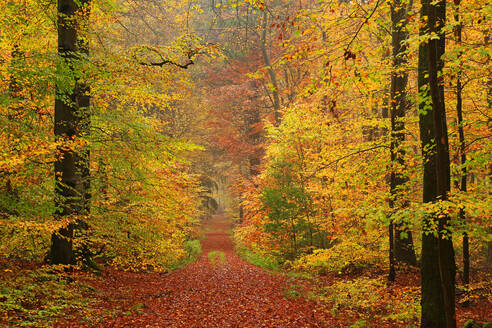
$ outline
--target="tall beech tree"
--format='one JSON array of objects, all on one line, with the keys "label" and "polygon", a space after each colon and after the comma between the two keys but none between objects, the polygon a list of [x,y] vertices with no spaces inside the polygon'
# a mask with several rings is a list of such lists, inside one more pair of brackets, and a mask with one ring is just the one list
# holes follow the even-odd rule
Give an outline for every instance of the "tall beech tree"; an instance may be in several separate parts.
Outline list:
[{"label": "tall beech tree", "polygon": [[62,145],[58,147],[58,155],[55,164],[55,177],[56,181],[55,196],[56,215],[65,223],[57,232],[53,232],[50,255],[53,264],[71,264],[75,262],[73,247],[74,229],[85,225],[83,217],[87,215],[89,211],[90,192],[89,161],[90,153],[86,146],[81,146],[82,150],[69,146],[70,142],[79,142],[88,134],[90,114],[89,109],[90,101],[89,88],[81,78],[81,63],[88,54],[88,44],[82,33],[87,24],[89,0],[58,0],[57,6],[58,10],[58,51],[61,61],[59,65],[65,74],[69,75],[74,81],[69,88],[65,85],[57,85],[56,92],[54,133],[56,138]]},{"label": "tall beech tree", "polygon": [[[420,102],[420,117],[419,121],[423,154],[424,158],[423,197],[424,203],[446,201],[450,186],[450,164],[442,72],[444,64],[442,58],[445,52],[445,37],[443,29],[446,22],[446,1],[441,1],[434,3],[428,0],[422,0],[421,17],[422,22],[420,34],[426,36],[428,40],[420,45],[419,50],[418,83],[421,96],[425,100]],[[449,216],[442,211],[438,211],[426,217],[422,239],[421,272],[421,302],[422,306],[421,323],[421,328],[456,327],[455,308],[455,266],[454,253],[451,235],[448,230]],[[431,106],[425,105],[429,96],[431,100]]]},{"label": "tall beech tree", "polygon": [[[390,174],[390,199],[389,204],[391,208],[407,206],[407,201],[402,198],[402,189],[407,181],[403,171],[405,164],[405,151],[402,147],[405,137],[405,126],[404,121],[405,115],[409,102],[407,98],[406,90],[408,82],[408,72],[404,66],[408,64],[407,53],[407,42],[409,35],[407,28],[409,13],[412,7],[413,1],[408,1],[394,0],[391,4],[392,38],[392,50],[393,59],[392,66],[390,100],[391,136],[390,151],[392,167]],[[393,253],[396,260],[412,265],[416,265],[416,257],[413,245],[412,233],[404,227],[404,223],[394,223],[392,221],[389,228],[390,240],[390,271],[389,280],[394,280],[394,267]]]}]

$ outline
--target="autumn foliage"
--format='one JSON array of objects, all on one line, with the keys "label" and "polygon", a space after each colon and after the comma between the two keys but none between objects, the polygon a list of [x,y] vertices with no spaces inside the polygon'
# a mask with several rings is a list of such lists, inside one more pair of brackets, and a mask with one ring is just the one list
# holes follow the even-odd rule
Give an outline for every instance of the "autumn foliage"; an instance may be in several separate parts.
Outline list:
[{"label": "autumn foliage", "polygon": [[[160,324],[149,313],[163,308],[175,318],[168,326],[191,327],[205,320],[226,326],[227,316],[202,316],[206,307],[234,315],[231,306],[219,306],[220,276],[231,282],[223,296],[245,307],[239,318],[250,326],[294,327],[296,322],[311,327],[337,325],[345,327],[455,327],[470,319],[486,322],[491,305],[491,125],[492,87],[490,38],[492,7],[488,0],[429,1],[257,0],[124,1],[120,0],[16,0],[0,2],[0,274],[0,322],[36,326],[69,325],[60,318],[68,313],[74,322],[91,321],[101,312],[99,324]],[[226,231],[228,224],[207,221],[216,213],[232,220],[231,236],[236,252],[246,261],[295,278],[274,278],[248,265],[233,253]],[[271,291],[271,298],[261,292],[264,309],[246,297],[239,282],[251,283],[260,278]],[[273,304],[296,307],[309,318],[294,317]],[[159,282],[172,305],[153,293]],[[120,295],[126,282],[134,287],[135,295]],[[181,271],[163,276],[199,258],[198,262]],[[146,305],[147,297],[158,297],[158,304]],[[209,296],[196,299],[194,288]],[[140,302],[121,301],[135,296]],[[103,273],[98,279],[87,272]],[[175,310],[182,304],[189,312]],[[202,256],[199,238],[206,249]],[[288,283],[303,285],[288,289]]]}]

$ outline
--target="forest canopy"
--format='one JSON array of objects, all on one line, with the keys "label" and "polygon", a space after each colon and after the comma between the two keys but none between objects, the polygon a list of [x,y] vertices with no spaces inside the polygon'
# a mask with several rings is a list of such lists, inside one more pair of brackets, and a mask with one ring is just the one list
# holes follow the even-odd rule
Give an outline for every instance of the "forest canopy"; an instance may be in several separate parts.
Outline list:
[{"label": "forest canopy", "polygon": [[[304,277],[313,288],[311,295],[334,318],[342,317],[347,327],[450,327],[486,321],[490,309],[492,256],[491,192],[492,52],[490,42],[492,6],[487,0],[294,0],[4,0],[0,6],[0,273],[0,325],[49,326],[76,308],[90,316],[100,304],[83,302],[96,297],[83,290],[84,279],[106,272],[101,281],[118,272],[171,274],[199,258],[211,233],[207,228],[218,215],[229,219],[235,251],[246,261],[273,270]],[[53,290],[54,299],[39,291],[44,288]],[[80,298],[67,297],[70,290]]]}]

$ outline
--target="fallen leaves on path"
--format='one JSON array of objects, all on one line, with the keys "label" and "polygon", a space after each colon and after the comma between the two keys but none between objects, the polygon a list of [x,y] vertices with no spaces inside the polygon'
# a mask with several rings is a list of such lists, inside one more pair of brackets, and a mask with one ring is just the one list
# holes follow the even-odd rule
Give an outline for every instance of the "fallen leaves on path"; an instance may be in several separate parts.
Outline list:
[{"label": "fallen leaves on path", "polygon": [[[287,297],[286,291],[293,282],[293,278],[268,273],[258,267],[246,263],[234,252],[232,243],[227,233],[229,225],[225,217],[215,216],[208,224],[209,233],[202,242],[203,253],[199,260],[183,269],[167,274],[133,273],[109,270],[95,288],[99,289],[103,308],[121,310],[114,318],[102,313],[100,327],[179,327],[188,328],[197,327],[203,328],[210,327],[296,327],[336,327],[345,325],[338,325],[321,306],[303,297]],[[222,251],[225,256],[225,262],[211,263],[207,255],[213,251]]]}]

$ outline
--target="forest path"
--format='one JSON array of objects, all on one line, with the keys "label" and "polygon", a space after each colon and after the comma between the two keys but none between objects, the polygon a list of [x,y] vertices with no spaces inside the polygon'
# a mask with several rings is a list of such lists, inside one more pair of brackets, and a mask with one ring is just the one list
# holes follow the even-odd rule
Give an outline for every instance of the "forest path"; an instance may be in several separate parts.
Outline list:
[{"label": "forest path", "polygon": [[[127,315],[120,315],[104,322],[103,327],[176,327],[185,328],[268,327],[337,327],[326,312],[313,302],[307,300],[302,296],[288,297],[286,292],[296,281],[295,279],[266,272],[260,268],[243,261],[234,251],[232,242],[228,234],[230,223],[227,217],[216,215],[205,223],[206,237],[202,242],[203,255],[195,262],[182,269],[166,275],[157,275],[152,279],[142,274],[119,273],[120,277],[113,277],[114,285],[114,297],[123,300],[122,308],[138,308]],[[208,257],[211,252],[216,255],[213,264]],[[125,289],[128,294],[127,298],[120,296]],[[221,262],[220,255],[222,251],[226,259]],[[115,301],[108,299],[111,304]]]}]

